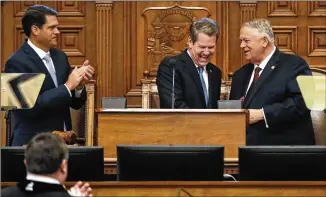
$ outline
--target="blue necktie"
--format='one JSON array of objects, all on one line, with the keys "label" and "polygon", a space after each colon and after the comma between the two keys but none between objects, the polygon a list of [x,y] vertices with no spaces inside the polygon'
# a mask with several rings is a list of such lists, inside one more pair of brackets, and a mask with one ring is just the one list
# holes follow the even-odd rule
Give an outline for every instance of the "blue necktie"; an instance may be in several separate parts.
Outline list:
[{"label": "blue necktie", "polygon": [[208,104],[208,100],[209,100],[207,91],[205,81],[203,77],[203,72],[204,68],[203,67],[199,67],[197,68],[199,73],[199,74],[203,90],[205,98],[206,103],[206,107]]}]

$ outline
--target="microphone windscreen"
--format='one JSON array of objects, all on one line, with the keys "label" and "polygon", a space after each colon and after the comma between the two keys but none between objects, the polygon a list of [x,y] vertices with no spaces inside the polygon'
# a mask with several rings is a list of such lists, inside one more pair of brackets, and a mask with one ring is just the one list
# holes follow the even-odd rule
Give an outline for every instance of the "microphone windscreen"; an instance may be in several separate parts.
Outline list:
[{"label": "microphone windscreen", "polygon": [[174,66],[176,64],[176,60],[172,58],[172,59],[169,60],[169,65]]}]

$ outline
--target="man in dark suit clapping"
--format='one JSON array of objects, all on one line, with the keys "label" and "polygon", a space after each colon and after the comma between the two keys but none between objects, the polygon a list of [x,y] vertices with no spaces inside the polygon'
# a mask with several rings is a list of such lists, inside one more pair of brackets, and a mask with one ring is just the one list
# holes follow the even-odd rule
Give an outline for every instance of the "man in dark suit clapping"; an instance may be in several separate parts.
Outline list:
[{"label": "man in dark suit clapping", "polygon": [[87,59],[81,67],[72,70],[66,54],[60,50],[55,48],[59,34],[57,16],[57,12],[51,8],[41,5],[34,5],[29,7],[22,18],[22,24],[25,35],[29,38],[23,44],[6,62],[5,69],[5,73],[44,73],[46,76],[39,95],[33,108],[29,110],[17,110],[13,112],[14,123],[13,128],[12,145],[17,146],[24,145],[36,134],[42,132],[51,132],[55,130],[66,131],[72,129],[70,111],[70,107],[77,109],[81,108],[86,99],[86,92],[84,86],[87,80],[91,79],[94,72],[93,66],[90,66]]},{"label": "man in dark suit clapping", "polygon": [[314,133],[310,112],[306,106],[304,101],[296,79],[300,75],[312,75],[309,66],[304,59],[296,55],[286,54],[280,51],[274,44],[274,36],[272,28],[269,22],[264,19],[257,19],[243,24],[240,33],[241,47],[244,53],[245,59],[250,62],[235,72],[232,81],[230,96],[230,100],[243,100],[243,108],[248,109],[250,115],[246,136],[247,145],[311,145],[315,144]]}]

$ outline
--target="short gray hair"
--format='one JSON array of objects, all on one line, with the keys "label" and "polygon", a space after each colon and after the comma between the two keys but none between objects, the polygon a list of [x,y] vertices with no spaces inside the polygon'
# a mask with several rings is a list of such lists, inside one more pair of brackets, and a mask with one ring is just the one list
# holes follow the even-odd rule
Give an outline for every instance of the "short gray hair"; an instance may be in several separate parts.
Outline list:
[{"label": "short gray hair", "polygon": [[249,27],[257,30],[258,32],[266,35],[270,42],[274,43],[274,35],[272,27],[269,21],[265,19],[256,19],[243,23],[242,27]]},{"label": "short gray hair", "polygon": [[40,175],[47,175],[55,173],[56,171],[60,169],[61,164],[63,160],[68,160],[69,156],[68,149],[64,141],[58,136],[49,132],[44,133],[40,133],[33,137],[26,147],[25,151],[26,169],[28,172]]}]

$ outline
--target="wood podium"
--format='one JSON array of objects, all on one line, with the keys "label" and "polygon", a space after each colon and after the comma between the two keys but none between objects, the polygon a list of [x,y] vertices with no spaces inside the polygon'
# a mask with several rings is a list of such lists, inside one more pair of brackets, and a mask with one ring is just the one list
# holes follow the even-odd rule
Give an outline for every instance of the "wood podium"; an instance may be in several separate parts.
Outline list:
[{"label": "wood podium", "polygon": [[102,109],[96,111],[97,130],[94,136],[94,140],[93,145],[104,146],[104,158],[116,158],[116,144],[144,144],[151,145],[162,144],[185,145],[225,145],[224,157],[238,159],[238,145],[245,145],[246,131],[246,126],[248,122],[248,115],[247,110],[225,110],[205,109],[201,110],[189,109],[185,110],[177,109]]}]

